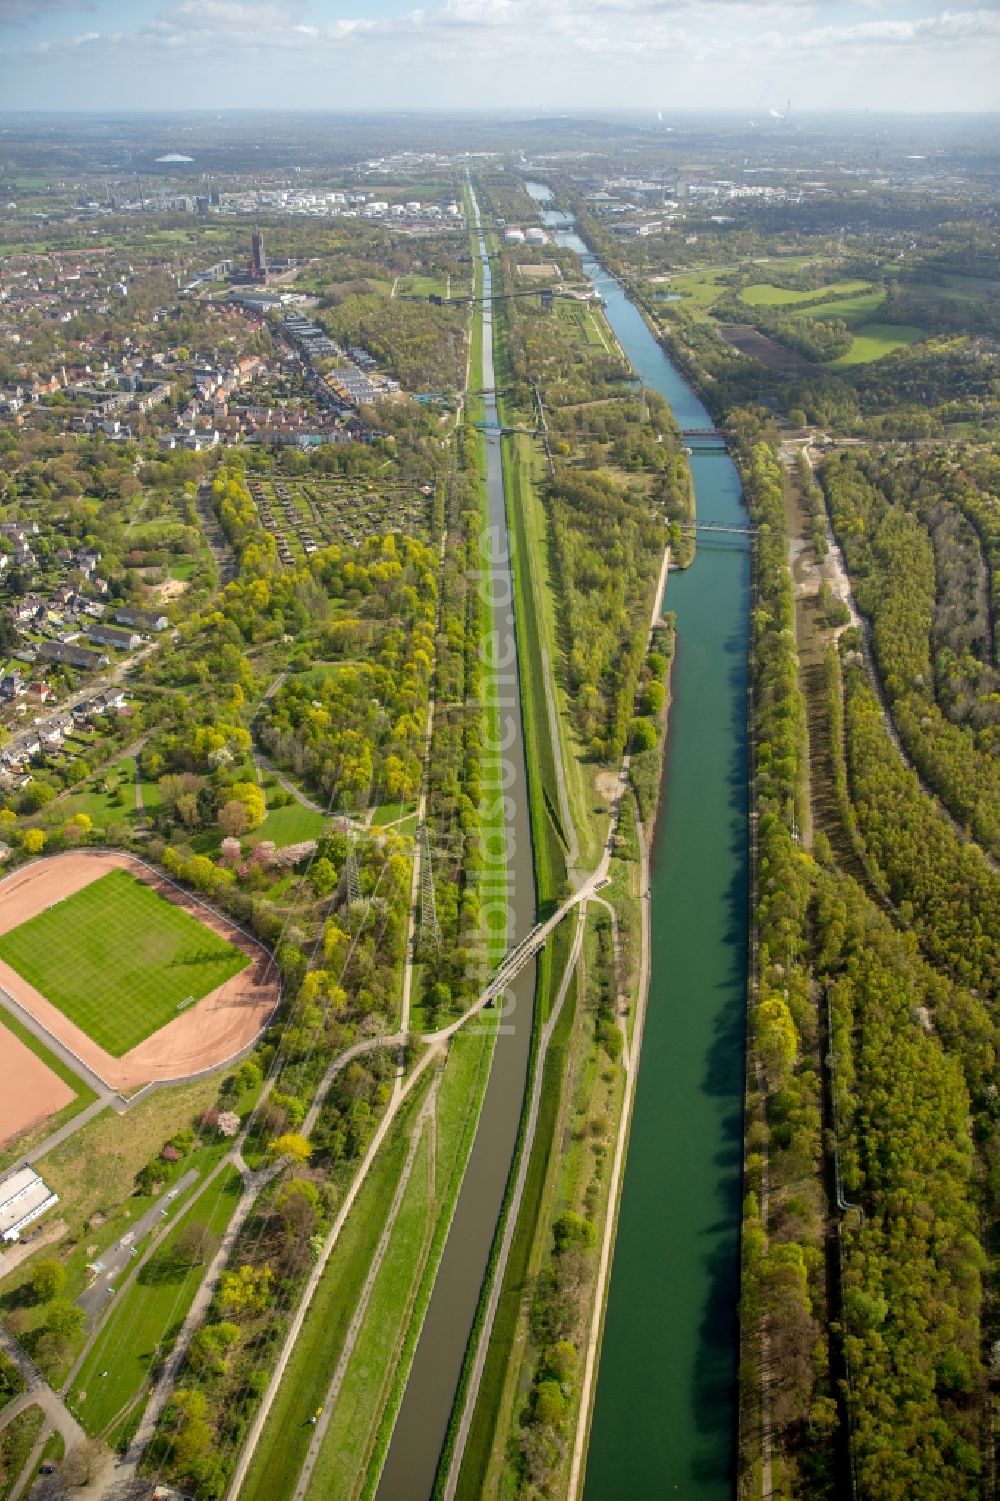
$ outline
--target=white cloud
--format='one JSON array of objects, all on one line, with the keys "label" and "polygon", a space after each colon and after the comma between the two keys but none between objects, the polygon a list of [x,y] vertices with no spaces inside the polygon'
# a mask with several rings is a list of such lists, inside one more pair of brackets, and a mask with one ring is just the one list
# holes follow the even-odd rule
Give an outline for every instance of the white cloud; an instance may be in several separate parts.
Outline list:
[{"label": "white cloud", "polygon": [[[997,102],[984,70],[1000,39],[1000,15],[986,6],[928,14],[920,0],[859,0],[872,18],[839,23],[837,5],[821,0],[470,0],[439,0],[386,17],[366,16],[363,0],[355,0],[356,15],[325,21],[320,0],[171,0],[149,21],[124,30],[7,49],[6,57],[55,69],[60,57],[84,58],[109,81],[145,72],[154,91],[140,100],[154,105],[240,102],[250,90],[264,104],[326,107],[335,86],[338,107],[557,102],[562,105],[751,104],[771,78],[782,80],[780,92],[799,93],[817,107],[869,104],[873,107],[970,107],[967,78],[979,78],[980,108]],[[832,80],[851,69],[850,90],[839,98]],[[927,57],[941,59],[928,93]]]},{"label": "white cloud", "polygon": [[0,26],[24,24],[29,21],[37,21],[41,16],[58,12],[81,11],[89,11],[94,9],[93,0],[0,0]]}]

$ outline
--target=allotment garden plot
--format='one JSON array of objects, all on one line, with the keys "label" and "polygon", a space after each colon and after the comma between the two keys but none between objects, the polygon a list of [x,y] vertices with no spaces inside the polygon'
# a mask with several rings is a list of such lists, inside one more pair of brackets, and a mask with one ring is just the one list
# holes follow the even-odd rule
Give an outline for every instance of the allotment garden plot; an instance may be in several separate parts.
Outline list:
[{"label": "allotment garden plot", "polygon": [[275,537],[280,560],[288,567],[330,544],[357,545],[368,537],[396,532],[425,537],[429,531],[431,487],[391,480],[376,483],[349,478],[313,480],[275,478],[267,480],[248,475],[248,484],[263,525]]}]

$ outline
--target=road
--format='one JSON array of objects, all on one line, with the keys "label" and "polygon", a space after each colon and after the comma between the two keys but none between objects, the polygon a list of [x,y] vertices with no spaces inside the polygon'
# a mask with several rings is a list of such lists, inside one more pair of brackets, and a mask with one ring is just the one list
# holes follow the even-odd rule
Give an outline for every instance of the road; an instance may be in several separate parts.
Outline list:
[{"label": "road", "polygon": [[[135,1474],[140,1459],[170,1398],[176,1377],[186,1357],[192,1336],[206,1315],[217,1285],[241,1230],[264,1187],[274,1178],[284,1165],[281,1161],[257,1172],[245,1172],[244,1191],[189,1309],[169,1355],[147,1401],[139,1426],[118,1469],[119,1479],[127,1479]],[[231,1160],[241,1163],[238,1151],[234,1151]]]},{"label": "road", "polygon": [[197,1180],[199,1174],[193,1169],[186,1172],[160,1201],[149,1209],[124,1236],[104,1253],[97,1265],[100,1269],[94,1280],[76,1302],[86,1312],[89,1326],[93,1324],[108,1305],[109,1298],[119,1291],[119,1283],[122,1273],[139,1254],[138,1245],[169,1217],[170,1208],[177,1197]]}]

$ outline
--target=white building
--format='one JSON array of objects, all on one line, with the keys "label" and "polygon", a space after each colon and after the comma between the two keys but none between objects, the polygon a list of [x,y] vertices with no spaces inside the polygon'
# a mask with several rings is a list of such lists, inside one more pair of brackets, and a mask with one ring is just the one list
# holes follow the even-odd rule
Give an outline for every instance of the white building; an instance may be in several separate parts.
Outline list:
[{"label": "white building", "polygon": [[25,1167],[15,1171],[0,1182],[0,1235],[5,1242],[15,1242],[25,1227],[58,1202],[58,1197],[32,1168]]}]

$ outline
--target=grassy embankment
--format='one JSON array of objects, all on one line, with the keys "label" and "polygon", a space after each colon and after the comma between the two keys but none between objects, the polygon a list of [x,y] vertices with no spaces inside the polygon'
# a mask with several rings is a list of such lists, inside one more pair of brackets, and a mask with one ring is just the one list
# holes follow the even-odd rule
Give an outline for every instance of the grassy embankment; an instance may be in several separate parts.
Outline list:
[{"label": "grassy embankment", "polygon": [[[318,1407],[322,1406],[391,1203],[407,1152],[407,1132],[413,1125],[423,1092],[422,1087],[406,1105],[375,1162],[320,1281],[261,1436],[240,1496],[246,1500],[292,1494],[314,1432],[311,1420]],[[357,1424],[355,1443],[365,1439],[364,1423]],[[357,1473],[345,1474],[344,1478],[356,1487]],[[416,1170],[410,1184],[421,1178]],[[407,1221],[406,1204],[400,1220]]]},{"label": "grassy embankment", "polygon": [[[567,840],[560,821],[555,755],[550,733],[543,666],[538,586],[530,571],[540,552],[531,546],[525,521],[526,497],[533,494],[529,445],[507,439],[503,449],[504,479],[514,590],[521,705],[538,907],[541,914],[551,909],[565,880]],[[467,1448],[466,1455],[487,1453],[492,1434],[492,1417],[503,1378],[515,1324],[518,1295],[509,1289],[519,1288],[517,1269],[525,1264],[552,1131],[553,1110],[558,1098],[557,1086],[544,1089],[531,1162],[514,1239]],[[562,924],[537,959],[534,1029],[526,1099],[532,1087],[540,1026],[549,1013],[569,952],[571,934],[567,924]],[[475,1350],[494,1276],[499,1241],[508,1208],[505,1198],[468,1350]],[[494,356],[497,388],[506,385],[509,369],[504,337],[506,325],[502,303],[494,305]],[[549,1052],[554,1058],[574,1007],[570,996]],[[457,1395],[452,1423],[463,1410],[469,1372],[465,1368]],[[508,1182],[509,1196],[523,1148],[523,1138],[519,1136]],[[445,1475],[454,1439],[453,1428],[448,1435],[438,1481]],[[501,398],[497,405],[501,423],[510,417]],[[499,261],[494,259],[494,278],[499,275]]]},{"label": "grassy embankment", "polygon": [[[435,1110],[434,1152],[424,1134],[370,1298],[317,1459],[308,1495],[348,1496],[373,1490],[388,1445],[478,1123],[495,1039],[492,1029],[477,1028],[454,1038],[440,1079]],[[407,1155],[407,1137],[418,1115],[415,1099],[394,1128],[359,1198],[318,1288],[241,1494],[247,1499],[292,1493],[315,1431],[308,1419],[324,1402]],[[481,636],[486,669],[485,705],[489,743],[499,743],[499,710],[491,626],[484,610]],[[496,835],[503,831],[499,814],[484,826],[488,882],[502,878],[505,864]],[[473,318],[469,390],[482,390],[481,312]],[[482,418],[482,398],[469,397],[467,419],[474,423]],[[497,962],[505,946],[502,935],[492,936],[490,962]],[[485,785],[500,775],[496,761],[485,768]],[[485,480],[485,439],[479,445],[480,477]],[[476,258],[477,293],[481,290],[480,269]],[[480,487],[485,524],[485,487]]]}]

